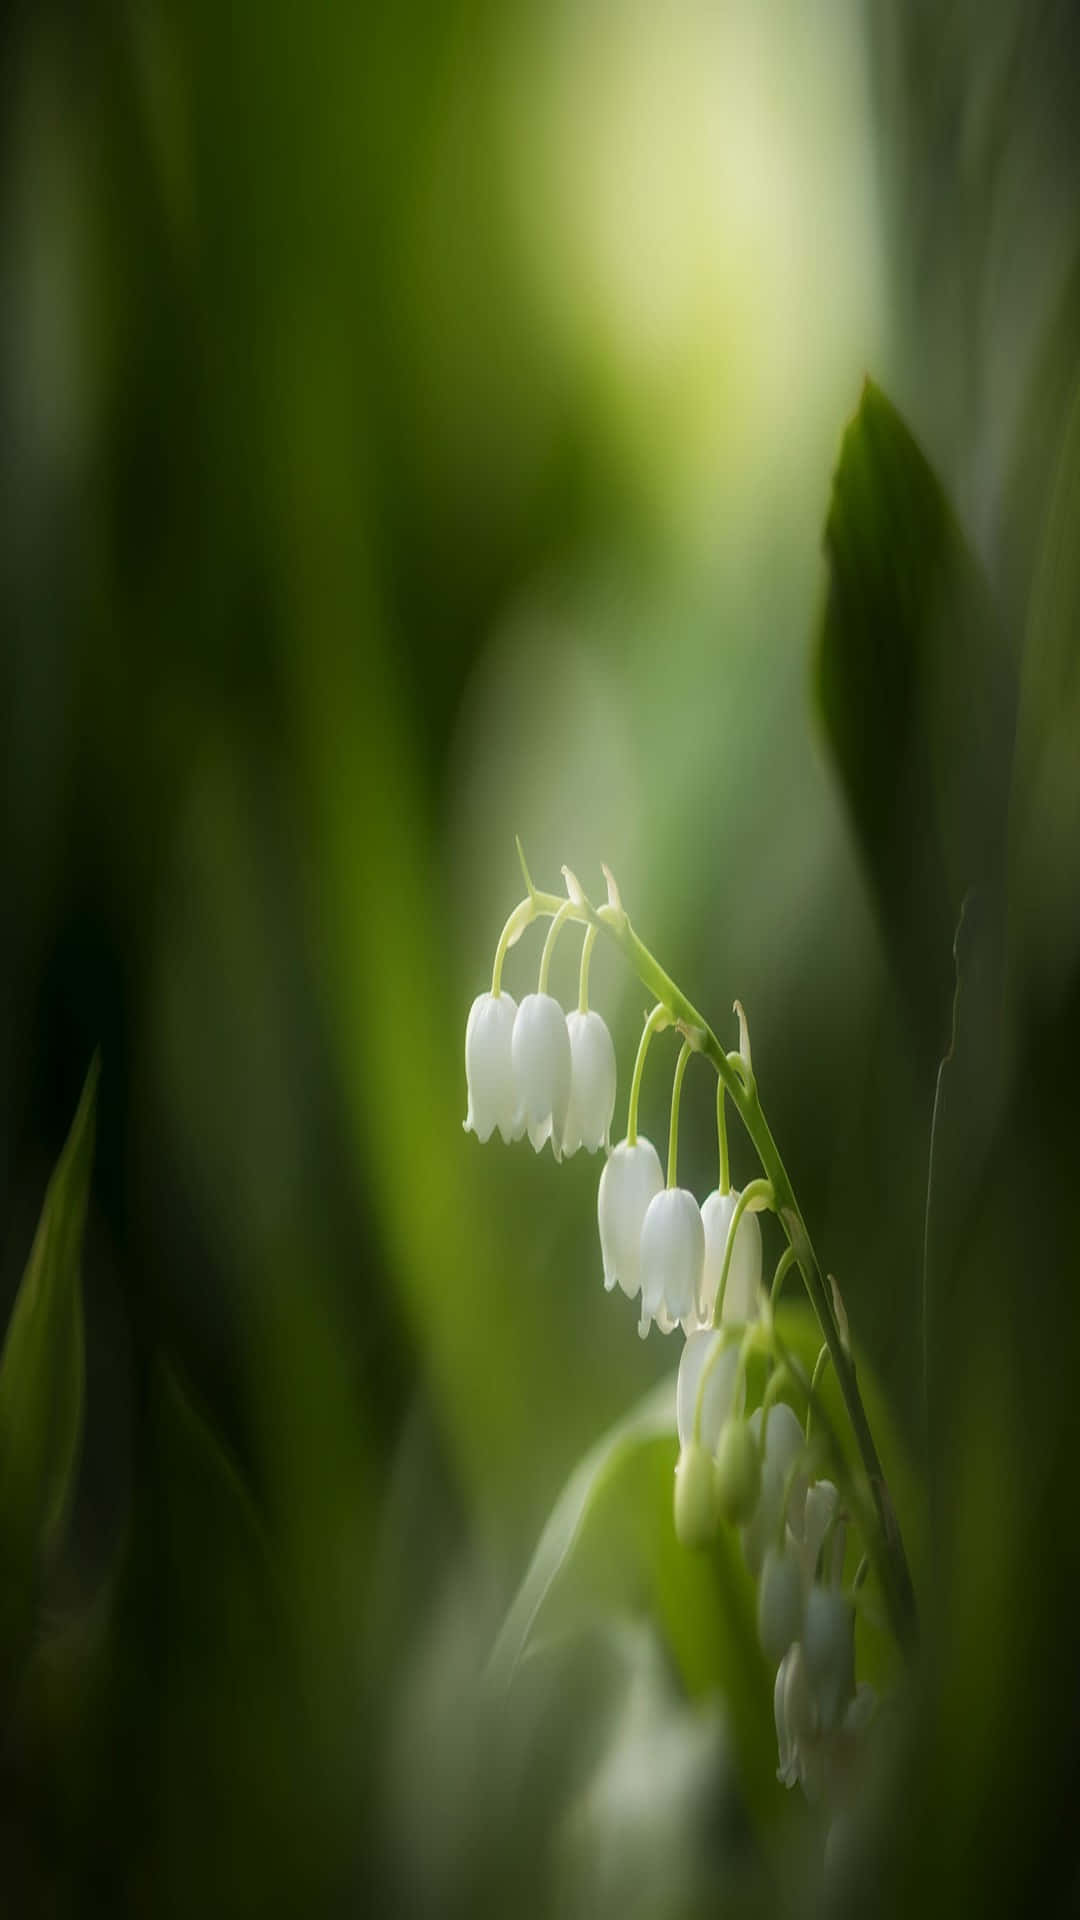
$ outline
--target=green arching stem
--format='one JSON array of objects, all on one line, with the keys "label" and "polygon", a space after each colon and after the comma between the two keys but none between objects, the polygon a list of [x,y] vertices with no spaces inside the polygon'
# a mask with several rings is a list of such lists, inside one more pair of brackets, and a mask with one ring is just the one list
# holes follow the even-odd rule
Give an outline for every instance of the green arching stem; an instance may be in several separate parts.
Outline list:
[{"label": "green arching stem", "polygon": [[770,1306],[775,1307],[778,1302],[782,1285],[787,1273],[796,1264],[797,1256],[794,1246],[790,1244],[784,1248],[776,1267],[770,1289]]},{"label": "green arching stem", "polygon": [[806,1421],[806,1438],[810,1439],[813,1409],[819,1386],[830,1357],[830,1353],[827,1343],[819,1351],[812,1374],[810,1386],[810,1398],[808,1402]]},{"label": "green arching stem", "polygon": [[[602,928],[615,943],[669,1022],[680,1025],[696,1050],[704,1052],[711,1061],[742,1120],[773,1191],[774,1206],[801,1271],[806,1290],[828,1348],[872,1498],[877,1523],[867,1534],[892,1623],[902,1645],[910,1651],[917,1640],[916,1604],[909,1568],[881,1462],[858,1387],[854,1362],[843,1341],[828,1286],[797,1203],[792,1185],[761,1106],[754,1074],[738,1056],[730,1058],[707,1022],[641,941],[624,910],[610,904],[597,910],[585,903],[573,910],[582,921]],[[536,891],[527,904],[531,913],[557,913],[566,903],[558,896]]]},{"label": "green arching stem", "polygon": [[590,924],[586,930],[582,948],[579,979],[579,992],[578,1011],[582,1014],[588,1013],[588,998],[589,976],[592,954],[598,935],[598,927]]},{"label": "green arching stem", "polygon": [[726,1097],[723,1079],[718,1078],[717,1087],[717,1125],[719,1156],[719,1193],[725,1196],[730,1190],[730,1170],[725,1101]]},{"label": "green arching stem", "polygon": [[637,1139],[637,1119],[640,1090],[646,1056],[654,1033],[671,1023],[666,1007],[661,1004],[656,1004],[646,1019],[634,1066],[629,1099],[626,1139],[628,1145],[633,1146]]},{"label": "green arching stem", "polygon": [[571,917],[580,918],[572,901],[568,900],[563,902],[553,917],[542,952],[539,971],[537,992],[542,995],[547,993],[549,972],[554,949],[562,929]]},{"label": "green arching stem", "polygon": [[532,895],[518,904],[508,918],[499,939],[494,960],[492,978],[492,996],[496,998],[500,996],[502,970],[507,951],[517,940],[525,929],[538,915]]},{"label": "green arching stem", "polygon": [[678,1132],[682,1085],[690,1055],[693,1049],[687,1040],[679,1052],[673,1082],[669,1134],[667,1180],[669,1190],[677,1185]]},{"label": "green arching stem", "polygon": [[713,1314],[713,1326],[720,1326],[723,1305],[734,1248],[737,1231],[743,1215],[751,1204],[758,1199],[764,1200],[767,1205],[772,1205],[772,1191],[769,1181],[759,1179],[749,1183],[740,1194],[734,1208],[725,1243],[724,1256]]}]

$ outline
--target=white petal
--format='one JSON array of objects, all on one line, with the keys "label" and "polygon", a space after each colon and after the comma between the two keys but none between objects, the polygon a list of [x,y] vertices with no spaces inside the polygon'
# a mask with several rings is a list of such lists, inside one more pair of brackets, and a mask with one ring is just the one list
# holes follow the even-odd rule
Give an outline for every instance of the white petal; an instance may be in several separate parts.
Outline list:
[{"label": "white petal", "polygon": [[616,1061],[614,1047],[608,1027],[600,1014],[591,1010],[584,1013],[576,1011],[569,1014],[566,1021],[571,1050],[572,1068],[571,1090],[563,1143],[563,1154],[570,1155],[583,1145],[590,1153],[609,1145],[610,1129],[616,1094]]},{"label": "white petal", "polygon": [[781,1482],[789,1487],[786,1517],[797,1537],[802,1538],[804,1527],[804,1508],[807,1486],[806,1476],[791,1471],[805,1451],[805,1436],[803,1428],[793,1411],[785,1402],[776,1402],[770,1407],[765,1428],[766,1435],[765,1452],[766,1461],[775,1467]]},{"label": "white petal", "polygon": [[571,1081],[571,1054],[566,1018],[557,1000],[546,994],[529,994],[523,999],[514,1020],[511,1051],[515,1087],[529,1137],[537,1153],[550,1137],[555,1158],[560,1159]]},{"label": "white petal", "polygon": [[815,1585],[807,1596],[803,1639],[807,1676],[821,1727],[829,1731],[840,1725],[854,1695],[854,1613],[850,1599],[836,1589]]},{"label": "white petal", "polygon": [[617,1282],[628,1297],[633,1298],[640,1288],[640,1243],[642,1223],[651,1200],[664,1186],[663,1172],[655,1148],[643,1135],[632,1144],[624,1140],[613,1149],[602,1170],[598,1194],[598,1222],[603,1260],[605,1286],[609,1291]]},{"label": "white petal", "polygon": [[480,1141],[486,1141],[497,1125],[505,1141],[520,1137],[521,1131],[512,1065],[512,1036],[518,1011],[517,1004],[510,995],[485,993],[474,1000],[468,1018],[465,1043],[468,1108],[465,1129],[476,1133]]},{"label": "white petal", "polygon": [[[761,1235],[757,1215],[747,1209],[742,1215],[737,1228],[725,1292],[722,1318],[725,1324],[748,1321],[757,1315],[762,1266]],[[701,1302],[702,1318],[711,1322],[718,1292],[731,1221],[740,1195],[736,1190],[723,1195],[717,1190],[708,1196],[701,1209],[705,1234],[706,1252]]]},{"label": "white petal", "polygon": [[699,1297],[704,1256],[704,1232],[700,1211],[692,1193],[685,1189],[671,1188],[658,1193],[650,1203],[641,1228],[642,1322],[661,1318],[672,1325],[691,1314]]},{"label": "white petal", "polygon": [[[715,1452],[721,1430],[730,1413],[741,1410],[735,1405],[735,1387],[738,1370],[738,1346],[729,1344],[725,1347],[720,1330],[703,1329],[689,1335],[683,1349],[677,1382],[677,1423],[681,1445],[688,1445],[695,1437],[710,1455]],[[697,1419],[700,1395],[700,1427]]]},{"label": "white petal", "polygon": [[[800,1545],[800,1556],[806,1589],[812,1585],[816,1576],[817,1560],[828,1527],[837,1506],[838,1496],[836,1487],[830,1481],[822,1480],[809,1487],[805,1496],[802,1538]],[[839,1526],[834,1533],[834,1540],[839,1534],[842,1543],[843,1529]]]},{"label": "white petal", "polygon": [[765,1553],[758,1594],[758,1629],[763,1651],[773,1659],[781,1659],[793,1642],[799,1639],[802,1630],[803,1590],[800,1566],[795,1556],[772,1544]]},{"label": "white petal", "polygon": [[774,1716],[778,1749],[778,1761],[777,1778],[787,1788],[794,1786],[798,1777],[798,1763],[789,1725],[787,1711],[787,1691],[790,1666],[795,1650],[793,1647],[779,1664],[774,1685]]}]

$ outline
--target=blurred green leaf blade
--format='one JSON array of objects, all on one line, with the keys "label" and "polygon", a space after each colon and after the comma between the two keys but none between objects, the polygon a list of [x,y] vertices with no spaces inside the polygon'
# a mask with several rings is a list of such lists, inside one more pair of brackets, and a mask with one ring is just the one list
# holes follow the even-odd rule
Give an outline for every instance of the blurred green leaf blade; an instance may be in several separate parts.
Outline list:
[{"label": "blurred green leaf blade", "polygon": [[67,1141],[49,1183],[30,1257],[17,1293],[0,1361],[0,1552],[3,1556],[5,1605],[20,1615],[33,1589],[38,1559],[56,1541],[67,1507],[81,1440],[85,1381],[81,1257],[94,1144],[96,1093],[100,1062],[95,1055]]},{"label": "blurred green leaf blade", "polygon": [[844,433],[824,535],[829,578],[815,661],[816,688],[824,725],[899,982],[928,1068],[940,1057],[952,991],[951,942],[962,898],[973,887],[996,897],[1000,882],[1015,710],[1014,680],[985,583],[938,477],[899,414],[879,388],[867,379],[857,412]]},{"label": "blurred green leaf blade", "polygon": [[543,1645],[621,1617],[647,1616],[659,1634],[688,1696],[720,1694],[731,1719],[741,1779],[752,1803],[762,1812],[776,1796],[770,1676],[756,1636],[754,1588],[734,1532],[723,1527],[710,1552],[689,1552],[676,1539],[673,1518],[673,1477],[677,1454],[674,1378],[658,1386],[588,1452],[569,1479],[552,1512],[494,1649],[488,1677],[497,1687],[510,1685],[523,1658]]}]

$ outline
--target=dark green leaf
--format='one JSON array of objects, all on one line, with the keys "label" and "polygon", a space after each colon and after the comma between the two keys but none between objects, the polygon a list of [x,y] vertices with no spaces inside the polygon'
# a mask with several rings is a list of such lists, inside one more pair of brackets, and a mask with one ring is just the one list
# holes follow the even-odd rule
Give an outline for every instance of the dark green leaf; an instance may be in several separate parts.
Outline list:
[{"label": "dark green leaf", "polygon": [[926,1064],[937,1062],[946,1036],[952,983],[951,946],[961,900],[971,888],[996,898],[1000,887],[1014,707],[1012,681],[985,586],[937,477],[901,418],[879,389],[867,380],[857,413],[844,435],[825,532],[828,585],[817,656],[817,684],[825,726],[896,971]]},{"label": "dark green leaf", "polygon": [[1035,575],[1024,654],[1010,848],[1010,927],[1015,965],[1035,990],[1042,1014],[1056,1013],[1074,980],[1080,955],[1080,889],[1076,886],[1080,848],[1080,650],[1077,645],[1080,602],[1080,379],[1074,371]]},{"label": "dark green leaf", "polygon": [[32,1603],[40,1557],[56,1540],[67,1505],[80,1445],[84,1391],[84,1344],[80,1262],[93,1151],[96,1090],[99,1062],[94,1058],[67,1142],[51,1178],[26,1271],[18,1290],[0,1362],[0,1632],[21,1633]]}]

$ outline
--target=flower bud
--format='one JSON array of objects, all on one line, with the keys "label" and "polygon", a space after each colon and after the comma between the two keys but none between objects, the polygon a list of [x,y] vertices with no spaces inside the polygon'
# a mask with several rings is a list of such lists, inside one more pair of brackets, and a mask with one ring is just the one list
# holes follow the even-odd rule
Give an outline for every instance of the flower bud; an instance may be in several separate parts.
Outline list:
[{"label": "flower bud", "polygon": [[664,1177],[654,1146],[642,1135],[632,1144],[625,1140],[614,1147],[602,1170],[598,1194],[598,1221],[604,1269],[604,1286],[609,1292],[617,1282],[627,1296],[633,1298],[640,1289],[640,1248],[642,1223],[651,1200],[663,1189]]},{"label": "flower bud", "polygon": [[849,1599],[839,1590],[815,1584],[807,1597],[802,1642],[805,1655],[807,1677],[820,1726],[830,1732],[841,1723],[854,1694],[854,1609]]},{"label": "flower bud", "polygon": [[641,1263],[642,1297],[639,1333],[643,1339],[654,1319],[662,1332],[670,1332],[678,1321],[690,1320],[695,1314],[700,1288],[704,1256],[704,1233],[700,1211],[692,1193],[685,1189],[665,1188],[650,1201],[641,1229]]},{"label": "flower bud", "polygon": [[683,1546],[693,1548],[706,1546],[715,1534],[718,1517],[714,1487],[713,1462],[704,1447],[692,1442],[682,1447],[675,1471],[674,1504],[674,1520],[676,1535]]},{"label": "flower bud", "polygon": [[464,1129],[475,1133],[481,1142],[487,1142],[496,1126],[505,1142],[519,1139],[524,1131],[524,1117],[517,1098],[512,1061],[512,1037],[518,1006],[510,993],[484,993],[474,1000],[467,1021],[465,1048],[468,1106]]},{"label": "flower bud", "polygon": [[[725,1345],[721,1331],[700,1329],[690,1334],[685,1343],[680,1362],[677,1387],[677,1422],[680,1441],[684,1448],[696,1439],[711,1458],[715,1453],[722,1428],[729,1415],[734,1411],[739,1354],[737,1345]],[[700,1397],[700,1424],[697,1418]]]},{"label": "flower bud", "polygon": [[[760,1574],[766,1553],[778,1534],[785,1486],[788,1490],[785,1520],[801,1537],[806,1489],[806,1480],[797,1472],[789,1482],[789,1475],[806,1446],[803,1430],[791,1408],[785,1402],[776,1402],[768,1410],[760,1495],[754,1514],[743,1531],[742,1542],[748,1568],[755,1579]],[[763,1419],[759,1407],[750,1417],[749,1426],[759,1445]]]},{"label": "flower bud", "polygon": [[803,1591],[800,1566],[794,1555],[774,1545],[767,1549],[762,1566],[758,1597],[758,1629],[762,1648],[771,1659],[780,1660],[792,1643],[799,1639],[802,1631]]},{"label": "flower bud", "polygon": [[546,994],[534,993],[523,998],[514,1020],[511,1050],[514,1082],[529,1137],[536,1152],[550,1139],[555,1160],[560,1159],[572,1077],[571,1050],[566,1018],[557,1000]]},{"label": "flower bud", "polygon": [[[761,1229],[756,1214],[748,1209],[741,1216],[736,1231],[724,1297],[722,1320],[724,1324],[749,1321],[757,1315],[762,1268]],[[701,1209],[705,1236],[705,1259],[700,1309],[703,1322],[711,1323],[718,1293],[732,1217],[740,1196],[736,1190],[725,1194],[716,1191],[708,1196]]]},{"label": "flower bud", "polygon": [[839,1576],[843,1566],[845,1543],[845,1530],[842,1523],[833,1523],[839,1499],[836,1487],[829,1480],[821,1480],[810,1486],[805,1496],[803,1534],[798,1550],[805,1588],[808,1592],[817,1575],[817,1563],[828,1529],[832,1525],[831,1543],[822,1572],[826,1583]]},{"label": "flower bud", "polygon": [[720,1513],[729,1523],[738,1524],[747,1521],[753,1513],[760,1490],[761,1466],[759,1451],[751,1431],[744,1421],[736,1417],[729,1417],[720,1433],[715,1462],[716,1497]]},{"label": "flower bud", "polygon": [[795,1641],[784,1656],[778,1669],[774,1686],[774,1716],[777,1736],[779,1764],[776,1777],[787,1787],[792,1787],[803,1774],[806,1756],[814,1740],[813,1712],[802,1645]]},{"label": "flower bud", "polygon": [[755,1579],[761,1575],[766,1554],[778,1531],[780,1507],[782,1498],[782,1483],[776,1467],[766,1459],[762,1464],[760,1492],[754,1513],[742,1530],[742,1547],[748,1570]]},{"label": "flower bud", "polygon": [[565,1157],[573,1154],[581,1145],[590,1153],[609,1146],[610,1128],[616,1093],[616,1059],[611,1034],[602,1016],[594,1011],[573,1011],[567,1017],[566,1023],[570,1044],[572,1068],[571,1087],[562,1148]]}]

